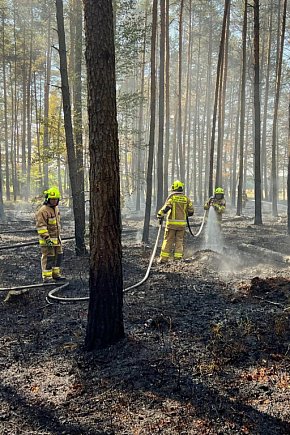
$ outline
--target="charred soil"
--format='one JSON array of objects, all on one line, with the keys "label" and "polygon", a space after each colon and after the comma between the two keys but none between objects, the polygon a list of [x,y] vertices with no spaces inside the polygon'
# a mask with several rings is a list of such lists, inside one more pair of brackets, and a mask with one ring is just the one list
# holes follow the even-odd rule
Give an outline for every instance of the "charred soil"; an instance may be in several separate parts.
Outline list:
[{"label": "charred soil", "polygon": [[[290,296],[289,239],[286,229],[286,216],[275,221],[265,217],[263,226],[254,226],[251,217],[236,218],[229,212],[223,223],[224,250],[220,253],[204,249],[202,236],[194,239],[187,233],[185,260],[158,265],[155,260],[148,280],[143,285],[124,294],[125,339],[107,349],[91,353],[86,352],[83,346],[86,328],[87,302],[49,304],[46,300],[47,289],[32,289],[20,295],[8,295],[7,291],[1,291],[0,402],[0,435],[26,435],[68,434],[123,435],[262,434],[285,435],[290,433]],[[123,241],[124,288],[141,280],[145,274],[157,232],[157,224],[152,223],[150,247],[140,244],[141,222],[128,219],[124,222]],[[39,251],[37,245],[0,251],[2,287],[34,284],[40,281]],[[64,270],[70,284],[63,296],[88,296],[88,257],[75,257],[73,241],[65,242]],[[31,213],[19,215],[17,210],[10,214],[9,224],[1,225],[1,247],[36,240]],[[71,222],[69,211],[62,210],[64,221]],[[193,231],[197,232],[200,219],[195,218]],[[72,235],[68,228],[64,236]]]}]

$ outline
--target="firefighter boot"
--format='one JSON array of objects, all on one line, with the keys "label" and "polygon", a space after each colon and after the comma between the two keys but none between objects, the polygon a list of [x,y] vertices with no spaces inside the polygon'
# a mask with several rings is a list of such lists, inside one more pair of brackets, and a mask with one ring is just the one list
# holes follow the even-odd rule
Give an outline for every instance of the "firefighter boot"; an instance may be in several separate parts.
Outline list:
[{"label": "firefighter boot", "polygon": [[53,270],[46,270],[42,271],[42,277],[43,283],[49,283],[53,282],[52,271]]},{"label": "firefighter boot", "polygon": [[52,277],[54,281],[66,281],[66,278],[62,276],[61,277],[60,267],[53,267],[52,270]]}]

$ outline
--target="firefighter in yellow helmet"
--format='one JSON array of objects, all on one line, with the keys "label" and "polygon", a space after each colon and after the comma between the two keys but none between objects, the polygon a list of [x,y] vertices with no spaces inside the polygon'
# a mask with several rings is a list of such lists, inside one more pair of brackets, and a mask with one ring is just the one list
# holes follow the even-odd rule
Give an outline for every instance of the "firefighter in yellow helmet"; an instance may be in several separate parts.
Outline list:
[{"label": "firefighter in yellow helmet", "polygon": [[61,265],[63,256],[63,252],[60,235],[60,214],[58,206],[60,198],[60,191],[55,187],[53,187],[44,192],[45,198],[44,203],[36,213],[36,226],[39,237],[39,242],[41,250],[41,260],[42,276],[43,282],[50,282],[64,280],[66,279],[61,276]]},{"label": "firefighter in yellow helmet", "polygon": [[222,218],[222,214],[225,212],[226,206],[226,202],[224,198],[224,189],[220,187],[217,187],[214,192],[214,196],[210,197],[204,206],[204,210],[208,210],[212,206],[216,212],[217,220],[221,225]]},{"label": "firefighter in yellow helmet", "polygon": [[162,221],[168,212],[166,223],[165,233],[160,255],[160,262],[165,262],[169,260],[172,249],[174,259],[178,260],[183,257],[185,231],[187,220],[187,216],[192,216],[194,213],[193,205],[191,201],[184,193],[184,183],[176,179],[173,183],[171,188],[172,192],[168,197],[164,205],[159,211],[157,215],[158,219]]}]

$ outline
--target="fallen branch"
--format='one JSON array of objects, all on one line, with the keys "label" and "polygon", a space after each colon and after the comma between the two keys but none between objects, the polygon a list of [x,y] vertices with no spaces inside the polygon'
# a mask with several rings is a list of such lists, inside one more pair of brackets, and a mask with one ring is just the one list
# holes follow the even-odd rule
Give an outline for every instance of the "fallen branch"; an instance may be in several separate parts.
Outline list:
[{"label": "fallen branch", "polygon": [[[28,246],[38,245],[39,243],[38,239],[37,241],[35,241],[23,243],[12,245],[10,245],[0,246],[0,250],[12,249],[25,247]],[[67,238],[62,238],[62,241],[72,240],[76,238],[74,237],[65,237]]]},{"label": "fallen branch", "polygon": [[253,297],[257,299],[262,300],[264,302],[274,305],[279,306],[283,308],[284,306],[283,304],[267,300],[261,297],[257,296],[254,295]]},{"label": "fallen branch", "polygon": [[[61,283],[59,282],[53,282],[51,283],[40,283],[28,285],[18,286],[16,287],[0,288],[0,291],[10,291],[26,289],[33,288],[47,287],[52,286],[61,285]],[[62,283],[63,285],[63,282]]]},{"label": "fallen branch", "polygon": [[[0,291],[8,291],[6,298],[5,297],[4,302],[8,302],[12,295],[13,296],[18,296],[28,292],[30,289],[35,288],[47,287],[56,286],[64,286],[64,282],[54,282],[50,283],[42,283],[27,285],[15,287],[5,288],[0,288]],[[68,281],[66,284],[69,285]]]}]

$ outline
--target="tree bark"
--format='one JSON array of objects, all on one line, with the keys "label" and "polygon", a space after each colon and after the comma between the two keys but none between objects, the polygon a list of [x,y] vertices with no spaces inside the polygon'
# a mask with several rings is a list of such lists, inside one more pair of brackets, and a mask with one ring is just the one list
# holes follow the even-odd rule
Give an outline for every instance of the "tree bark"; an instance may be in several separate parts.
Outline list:
[{"label": "tree bark", "polygon": [[182,139],[182,65],[183,43],[183,18],[184,4],[184,0],[181,0],[180,3],[179,27],[179,40],[178,63],[178,116],[177,135],[179,158],[180,177],[183,182],[185,181],[185,163],[183,146]]},{"label": "tree bark", "polygon": [[225,0],[223,21],[222,28],[219,53],[217,68],[215,95],[214,108],[212,124],[211,140],[210,149],[210,156],[209,173],[208,194],[210,197],[213,193],[213,178],[214,156],[214,150],[216,126],[217,111],[219,95],[219,92],[221,92],[221,76],[222,62],[224,54],[224,48],[226,29],[226,24],[228,12],[230,4],[230,0]]},{"label": "tree bark", "polygon": [[165,145],[164,168],[164,194],[166,195],[168,191],[169,162],[170,133],[170,44],[169,21],[169,1],[171,0],[166,0],[166,6],[165,29],[165,36],[166,40],[165,44],[166,46],[165,50],[166,54],[165,55],[165,109],[166,107],[165,114],[166,112],[165,119]]},{"label": "tree bark", "polygon": [[266,148],[267,126],[268,105],[269,97],[270,78],[271,60],[271,54],[272,36],[273,28],[272,30],[273,14],[273,0],[271,2],[271,8],[269,24],[268,33],[267,63],[267,66],[265,82],[264,105],[263,110],[263,118],[262,141],[261,157],[262,177],[262,182],[264,193],[264,197],[267,201],[269,198],[269,191],[267,173],[267,155]]},{"label": "tree bark", "polygon": [[90,296],[87,327],[85,343],[88,350],[103,348],[118,341],[124,337],[123,312],[123,292],[122,259],[120,213],[120,190],[118,134],[116,104],[115,60],[112,0],[84,0],[84,7],[86,42],[86,54],[88,93],[89,138],[90,160]]},{"label": "tree bark", "polygon": [[85,253],[84,232],[84,190],[77,176],[78,168],[73,134],[70,97],[67,68],[66,46],[64,26],[63,9],[63,0],[56,0],[56,11],[58,32],[59,44],[59,51],[61,80],[62,96],[66,142],[69,171],[69,175],[72,193],[74,218],[75,222],[76,253],[79,255]]},{"label": "tree bark", "polygon": [[151,212],[152,198],[152,177],[153,167],[154,153],[155,131],[156,100],[156,45],[157,23],[157,0],[153,0],[152,13],[152,24],[151,47],[151,74],[150,97],[150,128],[149,139],[148,162],[146,181],[147,181],[146,199],[145,214],[142,239],[143,243],[148,243],[149,237],[149,228]]},{"label": "tree bark", "polygon": [[8,113],[7,92],[6,69],[6,63],[5,40],[5,14],[3,10],[2,15],[2,61],[3,81],[4,115],[4,130],[5,152],[6,157],[5,161],[5,165],[6,185],[5,183],[6,191],[6,200],[10,202],[10,179],[9,158],[8,135]]},{"label": "tree bark", "polygon": [[259,8],[260,4],[259,0],[254,0],[254,139],[255,143],[254,150],[254,174],[255,196],[255,214],[254,225],[261,225],[262,223],[261,191],[261,174],[260,153],[261,149],[260,144],[261,129],[260,124],[260,95],[259,62]]},{"label": "tree bark", "polygon": [[44,179],[43,178],[44,188],[49,188],[48,169],[48,160],[49,138],[48,124],[49,108],[49,100],[50,86],[51,64],[51,15],[49,10],[48,23],[47,49],[46,58],[46,68],[44,90],[44,107],[43,120],[44,124],[43,129],[43,173]]},{"label": "tree bark", "polygon": [[240,216],[242,212],[242,198],[243,182],[244,160],[244,137],[245,115],[245,102],[246,80],[246,68],[247,64],[246,60],[247,52],[246,50],[247,46],[247,12],[248,4],[247,0],[245,0],[244,5],[243,31],[242,34],[242,42],[243,46],[242,51],[242,66],[241,89],[241,95],[240,102],[241,100],[240,127],[240,142],[239,171],[238,192],[237,211],[237,215]]},{"label": "tree bark", "polygon": [[164,177],[163,162],[164,132],[164,83],[165,61],[165,0],[160,0],[160,57],[159,80],[159,112],[158,135],[157,158],[157,197],[156,212],[162,207],[164,199]]},{"label": "tree bark", "polygon": [[277,129],[278,113],[280,93],[283,52],[286,20],[287,0],[284,0],[284,4],[282,20],[281,33],[277,63],[276,74],[275,93],[274,114],[273,119],[272,142],[272,215],[277,218],[278,215],[277,207],[278,195],[278,190],[277,167]]},{"label": "tree bark", "polygon": [[83,146],[82,115],[82,38],[83,22],[82,5],[80,1],[76,0],[75,3],[75,42],[74,65],[74,90],[73,94],[74,110],[74,131],[75,139],[76,161],[76,188],[74,200],[77,202],[77,217],[75,217],[77,226],[76,237],[76,255],[82,255],[86,254],[85,237],[85,204],[84,181],[84,162],[83,155],[84,151]]}]

